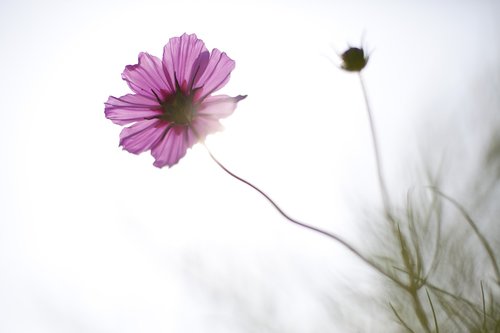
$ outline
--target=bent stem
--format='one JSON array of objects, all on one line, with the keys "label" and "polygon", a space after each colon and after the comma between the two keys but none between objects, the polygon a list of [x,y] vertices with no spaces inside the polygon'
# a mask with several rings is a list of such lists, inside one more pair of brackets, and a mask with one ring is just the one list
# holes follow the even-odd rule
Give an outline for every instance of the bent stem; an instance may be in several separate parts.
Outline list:
[{"label": "bent stem", "polygon": [[368,265],[400,286],[404,285],[392,276],[387,273],[380,267],[362,254],[350,244],[338,236],[332,233],[299,221],[289,216],[284,210],[280,208],[274,200],[262,190],[248,181],[238,176],[226,168],[212,153],[203,141],[203,145],[214,162],[224,171],[232,177],[254,189],[271,203],[274,208],[285,218],[289,221],[301,227],[314,231],[334,240],[342,245],[352,253]]},{"label": "bent stem", "polygon": [[379,148],[376,130],[369,100],[365,83],[361,72],[358,72],[359,77],[368,116],[373,146],[377,171],[378,180],[381,192],[382,199],[385,213],[388,218],[392,221],[392,217],[390,207],[390,203],[388,193],[384,179],[383,175],[382,166]]},{"label": "bent stem", "polygon": [[444,193],[434,186],[429,188],[449,202],[460,212],[474,232],[478,238],[485,250],[491,262],[495,275],[497,284],[500,285],[500,269],[497,263],[496,257],[493,249],[486,238],[481,232],[476,224],[465,208],[456,200],[448,195]]}]

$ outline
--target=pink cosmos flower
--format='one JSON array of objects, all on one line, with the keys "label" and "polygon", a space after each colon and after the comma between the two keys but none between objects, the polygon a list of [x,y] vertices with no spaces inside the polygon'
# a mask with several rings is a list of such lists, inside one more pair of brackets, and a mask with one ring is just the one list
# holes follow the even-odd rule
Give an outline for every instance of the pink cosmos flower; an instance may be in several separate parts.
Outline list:
[{"label": "pink cosmos flower", "polygon": [[123,129],[120,135],[120,145],[130,153],[139,154],[150,149],[155,160],[154,165],[159,168],[176,164],[196,142],[204,140],[207,135],[222,129],[219,119],[229,116],[235,109],[238,102],[246,97],[241,95],[234,97],[223,95],[212,96],[213,93],[223,87],[228,81],[236,63],[224,53],[214,48],[211,53],[206,49],[203,41],[192,35],[184,34],[180,37],[171,38],[164,48],[162,60],[147,53],[139,53],[138,64],[126,66],[122,76],[134,93],[125,95],[119,98],[111,96],[105,104],[105,116],[117,125],[131,125]]}]

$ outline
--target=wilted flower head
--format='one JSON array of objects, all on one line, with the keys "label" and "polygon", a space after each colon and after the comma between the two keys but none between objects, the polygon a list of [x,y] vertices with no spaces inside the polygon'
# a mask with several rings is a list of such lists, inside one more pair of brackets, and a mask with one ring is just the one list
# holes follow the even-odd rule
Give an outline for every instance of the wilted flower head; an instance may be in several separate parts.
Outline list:
[{"label": "wilted flower head", "polygon": [[218,119],[228,117],[235,109],[238,102],[247,96],[232,97],[225,95],[212,96],[211,94],[223,87],[228,81],[236,63],[224,53],[214,48],[210,54],[203,42],[194,35],[184,34],[180,37],[171,38],[164,48],[163,60],[144,52],[139,54],[138,64],[126,66],[122,76],[134,93],[125,95],[118,98],[111,95],[105,105],[105,116],[118,125],[132,124],[123,129],[120,135],[120,145],[130,153],[138,154],[150,150],[155,160],[154,165],[159,168],[176,164],[186,153],[187,149],[210,134],[223,128]]},{"label": "wilted flower head", "polygon": [[341,54],[342,63],[341,68],[347,71],[360,72],[366,65],[368,61],[369,57],[365,56],[363,48],[350,47],[348,50]]}]

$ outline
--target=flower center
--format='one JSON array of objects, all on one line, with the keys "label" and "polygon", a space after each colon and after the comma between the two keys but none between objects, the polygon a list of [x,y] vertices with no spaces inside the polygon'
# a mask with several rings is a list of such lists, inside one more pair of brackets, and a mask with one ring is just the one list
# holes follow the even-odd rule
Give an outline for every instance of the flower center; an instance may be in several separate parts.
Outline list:
[{"label": "flower center", "polygon": [[191,96],[185,94],[180,91],[176,91],[173,95],[169,96],[166,100],[162,101],[158,100],[162,109],[163,113],[160,118],[165,121],[179,125],[189,125],[192,120],[196,110]]}]

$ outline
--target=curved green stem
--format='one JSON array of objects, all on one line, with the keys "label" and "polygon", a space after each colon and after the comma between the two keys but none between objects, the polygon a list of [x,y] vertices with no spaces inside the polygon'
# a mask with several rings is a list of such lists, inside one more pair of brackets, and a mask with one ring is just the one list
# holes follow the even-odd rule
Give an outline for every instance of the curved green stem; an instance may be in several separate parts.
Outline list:
[{"label": "curved green stem", "polygon": [[203,143],[204,146],[212,159],[221,169],[234,178],[243,183],[251,187],[268,200],[277,211],[285,218],[289,221],[301,227],[314,231],[334,240],[342,245],[352,253],[368,265],[400,286],[404,285],[399,281],[387,273],[380,267],[366,257],[346,241],[334,234],[316,227],[307,224],[299,221],[289,216],[284,210],[280,208],[274,200],[262,190],[248,181],[238,176],[229,170],[215,157],[207,146]]}]

